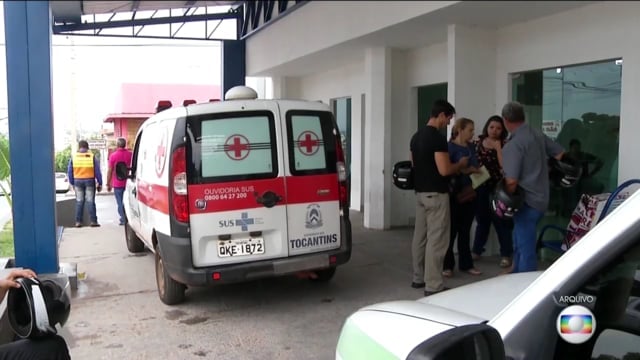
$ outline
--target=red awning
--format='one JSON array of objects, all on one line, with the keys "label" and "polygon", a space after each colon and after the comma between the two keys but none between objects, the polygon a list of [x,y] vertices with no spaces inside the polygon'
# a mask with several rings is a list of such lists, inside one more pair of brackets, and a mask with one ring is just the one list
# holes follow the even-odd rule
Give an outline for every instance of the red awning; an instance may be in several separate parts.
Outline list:
[{"label": "red awning", "polygon": [[114,122],[115,120],[122,119],[146,119],[154,115],[154,113],[122,113],[118,114],[110,114],[102,121],[105,123]]}]

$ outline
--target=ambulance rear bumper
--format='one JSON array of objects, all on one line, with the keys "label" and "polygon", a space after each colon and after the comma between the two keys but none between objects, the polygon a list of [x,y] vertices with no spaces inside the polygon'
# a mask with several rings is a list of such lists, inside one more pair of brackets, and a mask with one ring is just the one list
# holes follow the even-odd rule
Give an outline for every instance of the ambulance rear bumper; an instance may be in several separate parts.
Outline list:
[{"label": "ambulance rear bumper", "polygon": [[[349,219],[343,219],[342,243],[340,248],[322,252],[294,256],[285,258],[273,259],[244,263],[198,268],[194,268],[192,264],[190,239],[186,238],[179,238],[157,233],[159,249],[166,270],[173,279],[188,286],[200,286],[241,282],[254,279],[270,277],[312,270],[318,270],[336,266],[346,263],[350,259],[352,246],[351,233],[351,225]],[[212,279],[215,272],[218,280]]]}]

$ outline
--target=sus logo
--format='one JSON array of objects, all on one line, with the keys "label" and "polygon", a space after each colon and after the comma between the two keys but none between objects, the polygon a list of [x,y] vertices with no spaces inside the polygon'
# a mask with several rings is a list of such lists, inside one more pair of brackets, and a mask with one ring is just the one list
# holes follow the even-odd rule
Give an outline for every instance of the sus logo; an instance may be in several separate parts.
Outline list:
[{"label": "sus logo", "polygon": [[306,228],[316,228],[322,226],[322,216],[319,204],[311,204],[307,207],[306,220],[306,225],[305,223]]}]

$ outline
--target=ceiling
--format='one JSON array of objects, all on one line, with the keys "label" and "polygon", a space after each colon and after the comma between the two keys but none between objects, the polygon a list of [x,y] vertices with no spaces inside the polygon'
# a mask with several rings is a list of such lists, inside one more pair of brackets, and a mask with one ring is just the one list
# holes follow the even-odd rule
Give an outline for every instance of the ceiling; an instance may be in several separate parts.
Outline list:
[{"label": "ceiling", "polygon": [[51,1],[50,5],[56,22],[80,23],[82,15],[105,14],[139,11],[168,10],[180,8],[199,7],[226,6],[242,3],[239,1],[191,1],[183,0],[181,1]]},{"label": "ceiling", "polygon": [[514,24],[528,21],[591,4],[600,1],[555,1],[551,2],[541,1],[461,1],[453,5],[412,19],[316,52],[269,69],[263,69],[249,76],[304,76],[326,71],[351,63],[356,63],[364,61],[364,50],[369,47],[381,46],[399,49],[419,48],[447,41],[447,24],[458,24],[489,29],[496,29]]}]

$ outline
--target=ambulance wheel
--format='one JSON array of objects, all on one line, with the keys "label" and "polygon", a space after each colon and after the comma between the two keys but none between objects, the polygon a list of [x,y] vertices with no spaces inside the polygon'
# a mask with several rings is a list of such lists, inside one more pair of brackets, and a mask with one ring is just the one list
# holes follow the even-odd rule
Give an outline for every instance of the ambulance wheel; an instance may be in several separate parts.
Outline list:
[{"label": "ambulance wheel", "polygon": [[310,278],[312,282],[327,282],[331,280],[334,276],[336,271],[336,267],[331,267],[329,268],[315,271],[317,278]]},{"label": "ambulance wheel", "polygon": [[125,227],[125,236],[127,248],[131,253],[139,253],[145,251],[145,246],[143,242],[139,238],[125,219],[124,229]]},{"label": "ambulance wheel", "polygon": [[155,257],[156,279],[159,297],[161,301],[167,305],[173,305],[178,304],[184,301],[186,286],[172,279],[166,271],[160,252],[160,248],[156,246]]}]

